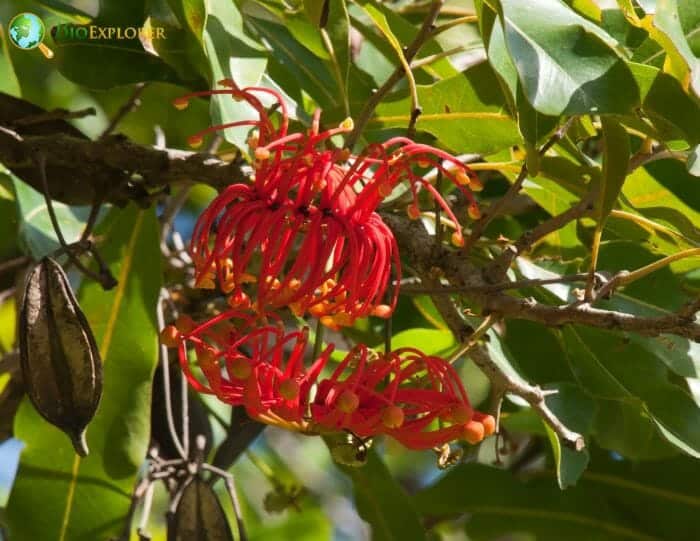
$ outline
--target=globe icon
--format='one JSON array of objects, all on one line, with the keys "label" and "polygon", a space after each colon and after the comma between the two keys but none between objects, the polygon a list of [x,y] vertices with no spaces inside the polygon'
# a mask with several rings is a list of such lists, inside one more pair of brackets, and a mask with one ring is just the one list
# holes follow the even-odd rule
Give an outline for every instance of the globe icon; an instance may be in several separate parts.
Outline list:
[{"label": "globe icon", "polygon": [[43,21],[36,15],[32,13],[21,13],[13,18],[9,25],[9,35],[13,44],[22,49],[29,50],[40,46],[45,35],[45,27]]}]

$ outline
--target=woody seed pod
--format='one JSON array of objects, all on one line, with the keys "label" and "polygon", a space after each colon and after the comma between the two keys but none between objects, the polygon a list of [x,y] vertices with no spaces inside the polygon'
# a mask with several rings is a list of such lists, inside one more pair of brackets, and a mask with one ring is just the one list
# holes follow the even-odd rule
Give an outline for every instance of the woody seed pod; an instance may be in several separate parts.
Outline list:
[{"label": "woody seed pod", "polygon": [[167,531],[167,541],[188,541],[192,540],[205,541],[233,541],[233,535],[225,514],[217,495],[206,481],[202,480],[199,476],[195,476],[184,488],[179,501],[173,515],[169,517]]},{"label": "woody seed pod", "polygon": [[20,316],[20,356],[21,368],[26,390],[37,411],[49,422],[65,432],[70,438],[77,453],[82,456],[87,455],[88,450],[85,438],[85,430],[96,411],[102,391],[102,363],[91,329],[75,298],[66,275],[60,265],[46,256],[30,273],[26,288]]}]

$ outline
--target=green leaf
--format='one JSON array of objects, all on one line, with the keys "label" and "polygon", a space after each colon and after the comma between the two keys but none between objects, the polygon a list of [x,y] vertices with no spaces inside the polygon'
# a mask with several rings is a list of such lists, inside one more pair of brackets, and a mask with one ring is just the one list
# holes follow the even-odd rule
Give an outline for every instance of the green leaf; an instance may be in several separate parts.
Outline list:
[{"label": "green leaf", "polygon": [[321,27],[322,25],[328,17],[329,6],[330,0],[303,0],[304,10],[309,20],[317,27]]},{"label": "green leaf", "polygon": [[416,494],[416,502],[421,512],[437,518],[468,513],[466,532],[470,539],[481,540],[527,536],[539,541],[580,540],[640,540],[671,539],[689,541],[697,534],[688,524],[694,524],[700,502],[696,495],[698,471],[693,460],[683,457],[662,461],[639,463],[614,459],[608,454],[597,451],[592,457],[591,466],[583,475],[575,489],[562,492],[557,488],[551,472],[534,472],[532,476],[517,477],[510,473],[480,464],[463,464],[451,469],[436,483]]},{"label": "green leaf", "polygon": [[367,456],[367,463],[361,467],[351,467],[335,464],[352,480],[357,510],[361,517],[372,526],[372,540],[377,541],[420,541],[426,539],[422,525],[413,503],[405,491],[392,476],[384,463],[375,451],[370,449]]},{"label": "green leaf", "polygon": [[[616,41],[597,26],[577,14],[558,0],[536,0],[525,3],[518,0],[501,0],[502,10],[501,14],[506,44],[518,72],[524,93],[537,111],[548,115],[598,113],[619,113],[631,110],[639,104],[639,91],[629,69],[616,49],[618,45]],[[615,92],[610,92],[610,88],[615,88]]]},{"label": "green leaf", "polygon": [[[400,64],[395,51],[361,8],[353,3],[349,5],[349,9],[352,25],[376,51],[383,61],[387,63],[389,68],[397,68]],[[419,29],[398,13],[381,3],[373,2],[373,6],[383,14],[393,33],[402,44],[409,44],[413,39]],[[413,71],[418,80],[429,78],[429,80],[448,78],[459,73],[447,58],[442,58],[437,61],[422,65],[419,69]],[[420,52],[424,56],[429,56],[441,53],[443,49],[436,40],[430,40],[423,45]],[[380,85],[384,80],[394,69],[390,69],[377,81]],[[364,43],[361,52],[365,50]]]},{"label": "green leaf", "polygon": [[[650,36],[662,46],[667,55],[665,66],[665,70],[671,73],[675,78],[679,80],[685,89],[691,89],[696,97],[700,97],[700,58],[697,57],[687,41],[680,14],[679,3],[675,0],[662,0],[657,3],[657,8],[653,17],[648,17],[642,20],[642,26],[649,32]],[[697,9],[689,8],[685,13],[693,13]],[[696,25],[700,17],[696,14],[694,18]]]},{"label": "green leaf", "polygon": [[655,222],[668,227],[676,231],[693,243],[700,243],[700,217],[700,213],[689,206],[671,191],[662,185],[644,168],[637,168],[629,177],[623,188],[621,200],[623,210],[631,210]]},{"label": "green leaf", "polygon": [[[514,120],[504,111],[505,102],[494,73],[487,64],[482,63],[454,77],[426,86],[418,85],[418,95],[423,111],[416,124],[416,129],[428,132],[437,138],[439,142],[455,152],[465,152],[487,154],[492,153],[519,143],[520,137]],[[383,102],[378,106],[375,117],[369,121],[368,127],[406,127],[410,119],[410,98],[403,93],[401,98]]]},{"label": "green leaf", "polygon": [[5,217],[0,222],[0,259],[5,258],[14,254],[18,251],[17,235],[19,224],[17,208],[15,199],[12,176],[3,173],[3,167],[0,163],[0,216]]},{"label": "green leaf", "polygon": [[[73,82],[93,89],[108,89],[116,86],[148,81],[156,81],[178,83],[179,79],[176,72],[160,58],[146,51],[138,37],[131,39],[102,39],[98,36],[96,27],[122,28],[127,27],[141,27],[145,19],[145,0],[126,0],[118,3],[100,2],[100,13],[90,25],[84,27],[88,33],[88,39],[79,39],[66,37],[59,28],[54,39],[55,62],[60,72]],[[89,37],[92,31],[95,37]]]},{"label": "green leaf", "polygon": [[[630,67],[640,87],[642,98],[642,111],[653,120],[653,127],[665,140],[684,139],[692,145],[700,143],[700,108],[695,100],[684,91],[679,81],[671,76],[653,67],[630,63]],[[652,137],[660,137],[653,133]]]},{"label": "green leaf", "polygon": [[[28,401],[24,401],[15,420],[15,435],[26,444],[7,511],[12,540],[33,541],[40,539],[55,539],[59,541],[93,541],[119,535],[130,503],[136,474],[144,459],[149,440],[150,398],[153,370],[158,357],[155,309],[161,278],[159,259],[159,230],[154,210],[142,211],[131,207],[124,210],[114,209],[97,232],[97,237],[106,239],[99,249],[118,281],[118,286],[105,293],[97,283],[88,282],[81,288],[78,299],[93,331],[104,363],[104,392],[96,415],[89,426],[87,436],[90,443],[90,455],[82,459],[76,455],[66,437],[58,430],[46,424]],[[37,513],[37,494],[41,494],[41,513]]]},{"label": "green leaf", "polygon": [[[208,59],[211,71],[210,84],[213,85],[218,81],[225,78],[231,78],[241,87],[258,85],[267,64],[266,54],[260,45],[245,34],[243,27],[243,19],[235,3],[228,0],[210,0],[207,5],[203,38],[204,50]],[[222,124],[248,118],[256,118],[257,112],[245,102],[233,100],[227,95],[212,96],[211,109],[213,124]],[[224,133],[226,139],[240,148],[246,146],[246,137],[251,128],[245,127],[226,129]]]},{"label": "green leaf", "polygon": [[[18,230],[18,239],[23,251],[37,260],[59,249],[60,245],[53,227],[43,194],[38,192],[0,165],[0,174],[11,179],[15,195],[16,213],[19,219]],[[57,201],[53,201],[53,207],[62,233],[67,243],[76,242],[80,237],[90,211],[90,207],[72,207]]]},{"label": "green leaf", "polygon": [[601,116],[603,143],[603,163],[601,179],[597,203],[596,202],[599,224],[602,226],[615,205],[626,177],[631,153],[629,137],[625,129],[616,120]]},{"label": "green leaf", "polygon": [[278,64],[291,75],[291,79],[296,80],[301,88],[310,96],[325,110],[333,110],[340,107],[341,103],[340,96],[336,81],[324,63],[320,62],[317,56],[304,46],[282,25],[272,23],[266,20],[250,17],[248,21],[266,42],[271,51],[271,60]]},{"label": "green leaf", "polygon": [[619,334],[575,326],[566,326],[562,332],[571,367],[580,384],[595,397],[641,404],[667,440],[683,451],[696,457],[700,457],[700,410],[686,391],[668,381],[667,369],[654,355],[637,344],[626,341]]},{"label": "green leaf", "polygon": [[647,416],[641,403],[629,403],[612,400],[596,399],[597,410],[594,422],[593,435],[597,444],[601,447],[615,452],[626,459],[638,461],[645,460],[656,460],[678,455],[679,451],[664,439],[654,422]]},{"label": "green leaf", "polygon": [[21,97],[21,89],[18,82],[10,55],[5,35],[5,30],[3,26],[0,26],[0,92],[6,93],[17,97]]},{"label": "green leaf", "polygon": [[87,13],[69,4],[69,3],[58,0],[38,0],[38,2],[48,10],[52,12],[67,18],[78,24],[85,24],[91,21],[93,17]]},{"label": "green leaf", "polygon": [[327,32],[330,44],[330,59],[331,67],[343,96],[343,102],[346,114],[350,116],[349,96],[348,98],[349,88],[348,87],[349,83],[351,60],[349,27],[350,29],[349,16],[346,5],[345,0],[329,1],[329,10],[328,19],[326,27],[322,32]]},{"label": "green leaf", "polygon": [[443,329],[430,329],[415,328],[395,334],[392,338],[392,351],[404,347],[413,347],[419,349],[427,355],[433,355],[443,357],[447,357],[456,350],[457,344],[454,336],[451,331]]}]

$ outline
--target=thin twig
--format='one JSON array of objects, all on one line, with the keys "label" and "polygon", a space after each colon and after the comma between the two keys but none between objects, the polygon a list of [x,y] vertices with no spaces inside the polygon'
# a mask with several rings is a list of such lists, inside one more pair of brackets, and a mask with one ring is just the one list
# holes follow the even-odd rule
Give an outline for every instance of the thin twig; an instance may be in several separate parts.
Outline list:
[{"label": "thin twig", "polygon": [[[170,369],[168,357],[168,349],[162,342],[160,345],[160,352],[162,367],[165,403],[166,417],[168,429],[173,443],[183,461],[188,459],[188,455],[176,431],[172,407],[172,402],[170,380]],[[165,327],[165,320],[163,310],[163,304],[169,296],[168,292],[164,287],[160,292],[157,304],[156,311],[157,322],[159,331]],[[186,402],[187,397],[182,401]]]},{"label": "thin twig", "polygon": [[688,152],[676,151],[663,149],[651,153],[643,152],[633,155],[630,159],[628,170],[628,174],[632,173],[633,171],[642,166],[654,161],[666,159],[671,159],[678,160],[682,162],[686,162],[688,158]]},{"label": "thin twig", "polygon": [[[513,199],[518,195],[528,174],[527,164],[523,163],[519,173],[513,183],[504,195],[493,204],[486,209],[481,218],[473,224],[471,233],[465,241],[463,249],[464,254],[469,250],[481,236],[493,219],[500,215],[502,209]],[[576,117],[571,117],[563,123],[539,150],[538,153],[541,157],[555,144],[562,139],[572,124]]]},{"label": "thin twig", "polygon": [[111,134],[116,128],[119,123],[130,113],[136,110],[140,106],[141,102],[140,97],[148,85],[148,83],[139,83],[135,85],[134,91],[128,99],[120,108],[112,119],[110,123],[100,136],[100,140]]},{"label": "thin twig", "polygon": [[512,245],[506,246],[501,255],[490,264],[484,272],[484,276],[490,281],[501,280],[514,260],[519,256],[531,249],[535,242],[558,230],[568,223],[585,215],[592,210],[592,205],[595,193],[591,192],[575,205],[563,212],[548,219],[525,233]]},{"label": "thin twig", "polygon": [[93,106],[79,110],[73,111],[69,111],[65,109],[56,109],[46,112],[21,118],[12,122],[13,125],[23,127],[50,122],[58,120],[80,119],[88,116],[92,116],[96,115],[96,110]]},{"label": "thin twig", "polygon": [[436,287],[423,287],[420,285],[408,285],[402,286],[401,293],[409,295],[445,295],[457,293],[467,293],[474,292],[487,293],[496,292],[514,289],[520,289],[529,287],[572,282],[585,282],[588,276],[588,273],[577,273],[579,274],[565,275],[547,279],[527,279],[488,285],[478,286],[455,286],[443,285]]},{"label": "thin twig", "polygon": [[83,243],[69,244],[66,241],[57,218],[49,191],[48,181],[46,174],[46,157],[42,154],[38,154],[36,158],[39,169],[45,202],[54,231],[61,247],[61,251],[67,255],[71,263],[75,265],[82,273],[91,278],[102,285],[103,289],[111,289],[116,283],[109,270],[105,273],[102,267],[99,275],[88,268],[82,263],[74,252],[75,248]]}]

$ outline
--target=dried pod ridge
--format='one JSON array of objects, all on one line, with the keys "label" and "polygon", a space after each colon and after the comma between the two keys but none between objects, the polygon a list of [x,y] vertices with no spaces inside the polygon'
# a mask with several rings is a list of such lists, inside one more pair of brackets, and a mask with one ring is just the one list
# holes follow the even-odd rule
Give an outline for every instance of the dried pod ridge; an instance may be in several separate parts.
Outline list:
[{"label": "dried pod ridge", "polygon": [[96,411],[102,391],[102,365],[98,349],[90,327],[76,300],[65,273],[59,264],[46,256],[31,272],[27,282],[20,318],[20,351],[21,367],[27,393],[38,412],[49,422],[65,432],[70,438],[77,453],[83,457],[88,453],[85,437],[85,430]]}]

